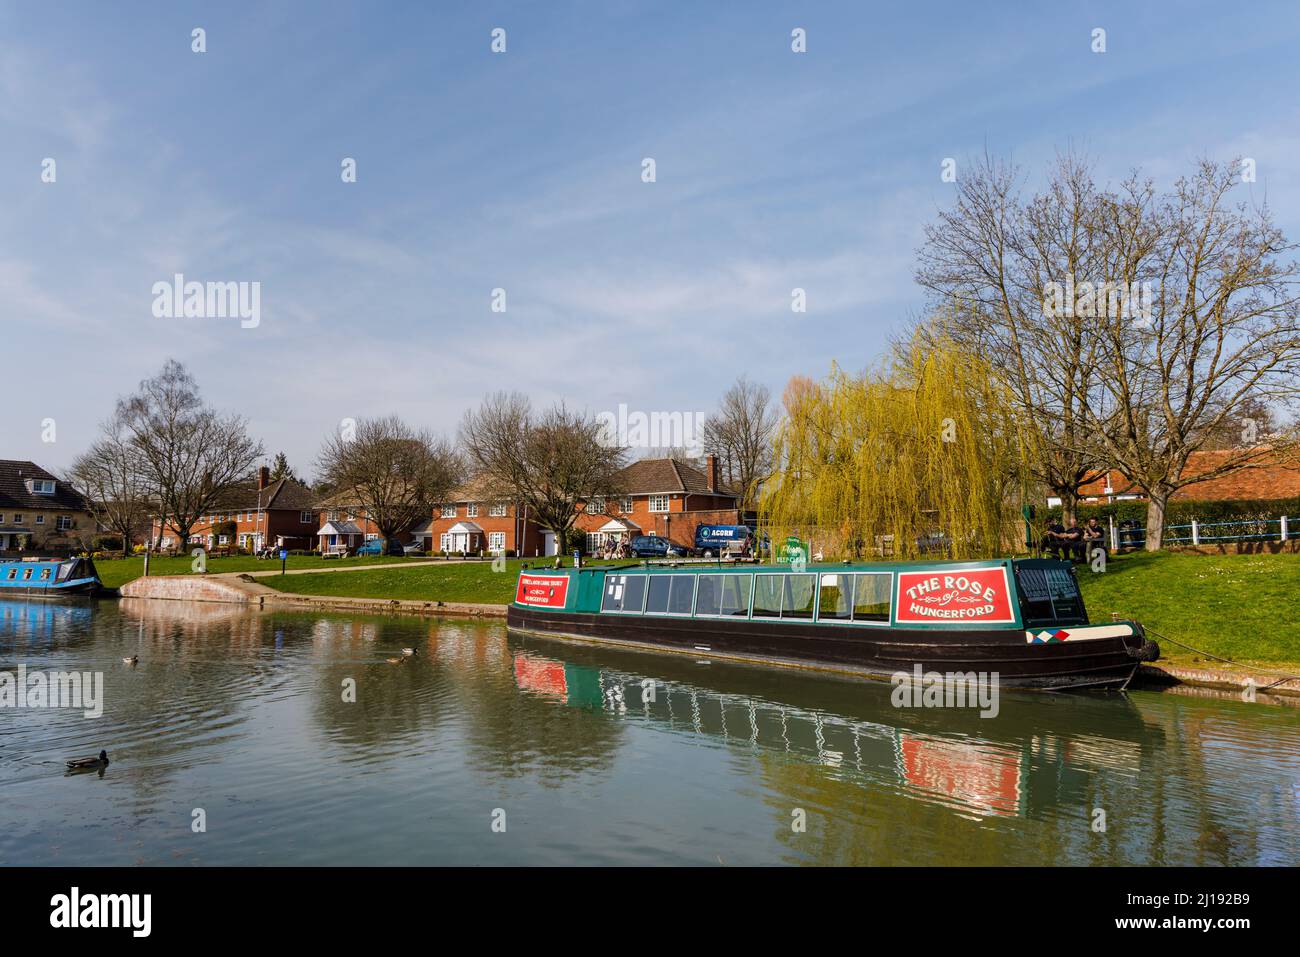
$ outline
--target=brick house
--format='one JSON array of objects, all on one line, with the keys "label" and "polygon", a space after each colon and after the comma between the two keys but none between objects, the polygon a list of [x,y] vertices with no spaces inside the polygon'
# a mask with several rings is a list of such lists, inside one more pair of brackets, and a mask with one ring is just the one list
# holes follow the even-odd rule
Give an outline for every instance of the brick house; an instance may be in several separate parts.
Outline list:
[{"label": "brick house", "polygon": [[[289,477],[271,482],[268,467],[261,467],[253,480],[230,489],[208,513],[204,514],[192,529],[188,543],[180,543],[178,531],[170,524],[162,533],[161,548],[182,550],[189,545],[200,545],[209,549],[234,548],[253,550],[271,546],[301,549],[313,548],[319,520],[319,510],[313,493],[305,485]],[[153,534],[157,541],[160,519],[153,519]]]},{"label": "brick house", "polygon": [[[1300,498],[1300,464],[1287,464],[1276,457],[1262,464],[1181,488],[1172,495],[1171,501],[1262,500]],[[1147,495],[1118,469],[1110,469],[1080,488],[1080,503],[1087,504],[1127,500],[1145,500]],[[1214,469],[1230,455],[1239,454],[1241,450],[1208,450],[1191,453],[1184,474],[1195,475]],[[1049,505],[1058,503],[1053,499],[1049,499]]]},{"label": "brick house", "polygon": [[31,462],[18,460],[0,460],[0,552],[26,550],[74,548],[86,546],[98,529],[88,500],[72,486]]},{"label": "brick house", "polygon": [[586,553],[599,553],[613,540],[641,535],[656,535],[693,549],[696,526],[703,524],[741,524],[738,496],[720,487],[716,455],[708,454],[703,470],[670,458],[645,459],[634,462],[618,473],[616,483],[623,493],[608,500],[593,499],[585,504],[576,524],[586,535]]},{"label": "brick house", "polygon": [[[618,496],[581,503],[575,527],[586,536],[585,553],[597,554],[615,539],[655,534],[692,548],[697,524],[741,524],[737,495],[719,489],[717,458],[709,454],[704,471],[672,459],[648,459],[635,462],[620,471],[614,481],[624,491]],[[452,501],[435,506],[429,524],[415,531],[429,550],[491,554],[501,549],[523,556],[553,555],[559,550],[553,533],[537,524],[521,504],[493,494],[488,483],[480,478],[457,490]]]},{"label": "brick house", "polygon": [[[346,548],[349,552],[366,543],[382,537],[379,527],[369,517],[365,508],[354,503],[354,496],[350,493],[339,493],[320,501],[320,524],[316,534],[316,546],[322,554],[333,549]],[[418,537],[412,530],[394,537],[403,544],[408,544]]]},{"label": "brick house", "polygon": [[502,551],[527,556],[540,555],[544,537],[538,525],[526,516],[526,507],[493,491],[488,481],[480,476],[454,491],[449,501],[435,505],[429,522],[413,532],[427,550],[434,552],[456,552],[494,554]]}]

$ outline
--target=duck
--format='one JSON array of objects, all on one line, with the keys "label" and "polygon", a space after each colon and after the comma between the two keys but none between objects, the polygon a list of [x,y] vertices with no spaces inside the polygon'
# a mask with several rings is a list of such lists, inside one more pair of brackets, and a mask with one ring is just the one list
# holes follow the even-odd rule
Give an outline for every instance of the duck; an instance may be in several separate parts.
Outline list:
[{"label": "duck", "polygon": [[418,654],[418,649],[414,647],[405,647],[401,649],[403,656],[409,657],[414,656]]},{"label": "duck", "polygon": [[394,658],[389,658],[385,659],[387,663],[392,664],[399,665],[404,663],[408,659],[405,657],[396,657]]},{"label": "duck", "polygon": [[135,655],[133,656],[125,657],[122,659],[124,664],[130,665],[134,665],[138,664],[139,656]]},{"label": "duck", "polygon": [[98,756],[92,756],[68,759],[65,764],[69,770],[99,770],[105,767],[110,763],[106,750],[101,750]]}]

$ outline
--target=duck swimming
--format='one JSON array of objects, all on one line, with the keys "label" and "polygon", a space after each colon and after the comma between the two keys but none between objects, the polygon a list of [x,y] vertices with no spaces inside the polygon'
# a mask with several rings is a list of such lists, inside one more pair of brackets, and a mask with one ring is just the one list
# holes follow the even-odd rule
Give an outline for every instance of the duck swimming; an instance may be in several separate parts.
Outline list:
[{"label": "duck swimming", "polygon": [[106,750],[101,750],[98,756],[92,756],[68,759],[65,764],[69,770],[101,770],[110,763]]},{"label": "duck swimming", "polygon": [[136,656],[125,657],[122,659],[125,664],[129,665],[133,665],[137,664],[139,659],[138,655],[134,655]]}]

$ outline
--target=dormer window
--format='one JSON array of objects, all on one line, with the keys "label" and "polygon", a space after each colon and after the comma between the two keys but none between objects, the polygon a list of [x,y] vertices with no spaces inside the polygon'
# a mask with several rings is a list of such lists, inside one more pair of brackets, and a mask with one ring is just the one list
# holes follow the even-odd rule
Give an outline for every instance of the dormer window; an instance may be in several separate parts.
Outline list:
[{"label": "dormer window", "polygon": [[27,479],[26,484],[29,492],[33,494],[52,495],[55,493],[55,481],[47,479]]}]

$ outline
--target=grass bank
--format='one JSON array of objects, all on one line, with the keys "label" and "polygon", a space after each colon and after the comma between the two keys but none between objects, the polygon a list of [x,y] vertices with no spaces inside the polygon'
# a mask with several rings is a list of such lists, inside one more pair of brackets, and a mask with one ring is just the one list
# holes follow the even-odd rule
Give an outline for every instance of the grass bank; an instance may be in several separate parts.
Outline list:
[{"label": "grass bank", "polygon": [[[417,561],[422,557],[379,556],[324,559],[317,555],[289,556],[286,566],[290,570],[312,568],[330,568],[353,565],[368,565]],[[101,580],[106,587],[115,588],[143,575],[143,557],[132,557],[123,559],[97,559],[96,564]],[[252,556],[241,555],[226,557],[208,557],[207,562],[208,573],[271,571],[279,569],[279,560],[260,560]],[[194,559],[188,556],[167,557],[155,556],[150,559],[150,575],[176,575],[191,573]]]},{"label": "grass bank", "polygon": [[[1142,621],[1156,631],[1211,653],[1247,663],[1300,667],[1300,555],[1206,556],[1164,553],[1137,553],[1112,559],[1105,574],[1095,574],[1080,565],[1078,575],[1092,620],[1109,621],[1112,612]],[[504,604],[512,600],[520,560],[508,560],[504,571],[494,572],[489,561],[401,568],[402,559],[388,559],[395,567],[344,574],[321,573],[259,579],[260,583],[285,592],[326,596]],[[1181,665],[1214,665],[1168,643],[1161,645],[1166,658]],[[211,571],[247,569],[220,567],[219,562],[236,562],[240,559],[221,559],[210,562]],[[273,566],[247,559],[262,570]],[[344,561],[373,564],[376,559]]]}]

